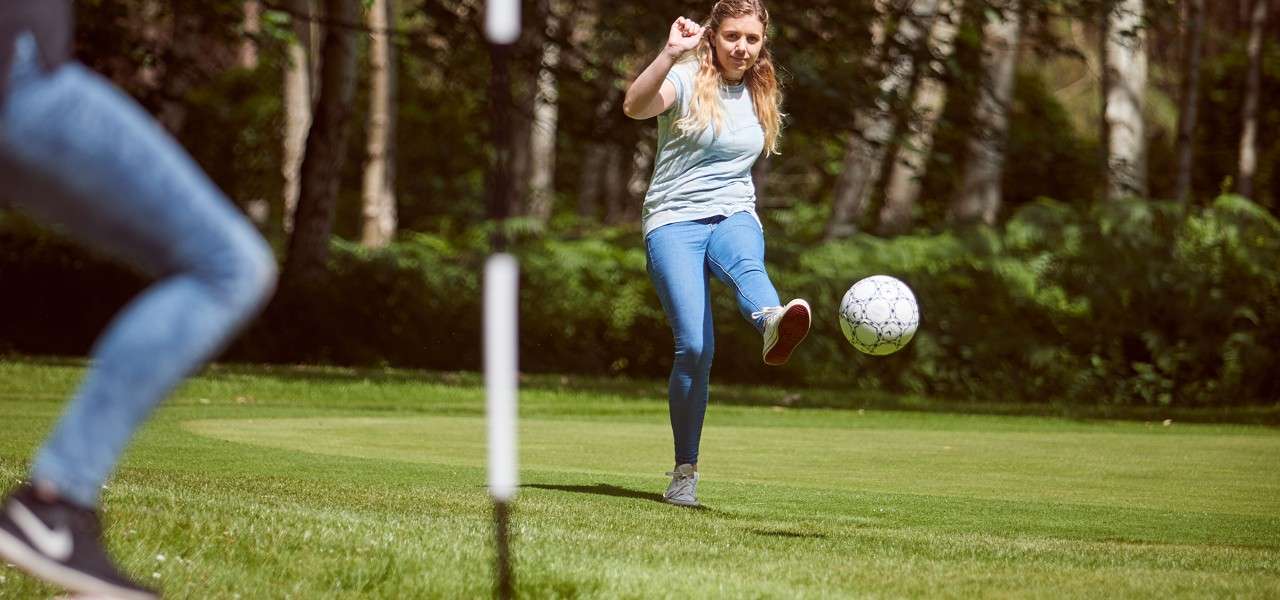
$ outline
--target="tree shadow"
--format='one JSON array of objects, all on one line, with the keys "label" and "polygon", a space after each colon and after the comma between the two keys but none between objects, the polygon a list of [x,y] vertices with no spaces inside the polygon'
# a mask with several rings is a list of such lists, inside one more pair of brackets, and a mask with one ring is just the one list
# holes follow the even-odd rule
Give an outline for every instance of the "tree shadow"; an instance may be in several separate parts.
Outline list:
[{"label": "tree shadow", "polygon": [[[519,487],[538,489],[619,497],[639,499],[666,504],[663,495],[658,493],[640,491],[604,483],[598,483],[591,485],[523,484]],[[690,507],[695,510],[710,511],[704,506]]]},{"label": "tree shadow", "polygon": [[807,539],[826,539],[828,535],[819,533],[805,533],[779,529],[752,529],[748,532],[757,535],[772,537]]}]

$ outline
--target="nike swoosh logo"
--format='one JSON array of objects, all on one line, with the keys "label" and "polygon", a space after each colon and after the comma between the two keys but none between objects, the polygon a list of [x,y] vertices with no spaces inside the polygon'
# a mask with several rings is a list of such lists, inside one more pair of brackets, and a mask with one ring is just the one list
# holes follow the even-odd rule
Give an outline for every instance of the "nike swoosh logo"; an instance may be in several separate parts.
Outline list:
[{"label": "nike swoosh logo", "polygon": [[44,554],[60,562],[64,561],[71,556],[73,549],[72,535],[65,525],[61,525],[55,529],[50,529],[35,515],[26,508],[22,503],[15,500],[9,503],[8,514],[14,522],[35,548]]}]

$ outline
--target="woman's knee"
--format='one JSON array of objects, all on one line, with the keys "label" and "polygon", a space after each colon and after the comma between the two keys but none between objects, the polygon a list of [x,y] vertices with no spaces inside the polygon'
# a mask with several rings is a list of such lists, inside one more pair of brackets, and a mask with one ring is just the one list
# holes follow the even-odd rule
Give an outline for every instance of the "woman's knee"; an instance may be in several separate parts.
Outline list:
[{"label": "woman's knee", "polygon": [[714,355],[714,343],[700,340],[686,340],[676,344],[675,355],[675,363],[681,370],[690,372],[709,371]]},{"label": "woman's knee", "polygon": [[261,307],[275,290],[278,277],[278,266],[272,249],[252,227],[246,223],[227,228],[218,238],[218,248],[207,255],[208,259],[195,269],[195,274],[213,289],[215,294],[227,304],[242,312],[252,312]]},{"label": "woman's knee", "polygon": [[235,259],[236,271],[234,286],[247,307],[259,307],[274,293],[278,277],[278,265],[272,250],[264,240],[254,232],[239,244]]}]

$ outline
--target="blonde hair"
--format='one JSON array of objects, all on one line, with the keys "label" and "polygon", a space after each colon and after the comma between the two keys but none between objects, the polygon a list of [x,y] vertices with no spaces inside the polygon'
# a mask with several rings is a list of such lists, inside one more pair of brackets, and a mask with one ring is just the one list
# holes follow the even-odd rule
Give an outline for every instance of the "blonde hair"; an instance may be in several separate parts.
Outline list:
[{"label": "blonde hair", "polygon": [[[677,127],[683,134],[694,135],[713,125],[718,133],[723,126],[724,111],[719,92],[722,79],[720,65],[715,52],[715,38],[723,21],[729,18],[756,16],[768,32],[769,16],[761,0],[719,0],[713,7],[701,41],[688,61],[696,61],[698,65],[694,80],[694,88],[688,112],[677,121]],[[766,39],[755,63],[744,73],[743,82],[751,95],[756,115],[764,131],[765,155],[777,154],[784,115],[781,111],[782,95]]]}]

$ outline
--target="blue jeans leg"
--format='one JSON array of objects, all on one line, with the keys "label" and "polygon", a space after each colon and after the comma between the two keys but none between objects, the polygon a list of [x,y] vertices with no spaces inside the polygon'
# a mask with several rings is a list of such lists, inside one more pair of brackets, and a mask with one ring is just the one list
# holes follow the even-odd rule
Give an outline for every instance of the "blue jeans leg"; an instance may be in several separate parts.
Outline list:
[{"label": "blue jeans leg", "polygon": [[709,375],[714,353],[714,337],[710,297],[710,277],[706,267],[706,249],[714,224],[691,221],[666,225],[652,231],[646,237],[649,273],[673,332],[675,343],[675,354],[669,384],[669,406],[676,464],[697,464],[700,438],[709,395]]},{"label": "blue jeans leg", "polygon": [[114,469],[129,439],[157,404],[185,378],[222,349],[236,331],[261,308],[275,286],[276,262],[264,240],[177,144],[139,106],[100,77],[72,62],[48,74],[37,68],[32,38],[20,37],[0,120],[0,176],[9,184],[4,191],[16,207],[38,219],[61,226],[65,232],[90,247],[122,259],[155,275],[157,280],[116,316],[94,347],[89,371],[46,444],[39,450],[31,473],[34,480],[52,484],[66,499],[89,508],[97,505],[102,484]]},{"label": "blue jeans leg", "polygon": [[765,244],[762,230],[754,217],[747,212],[739,212],[720,222],[711,233],[707,250],[707,264],[711,272],[735,292],[740,312],[759,331],[763,331],[763,319],[752,319],[751,314],[767,307],[781,305],[779,296],[766,271],[764,262]]}]

